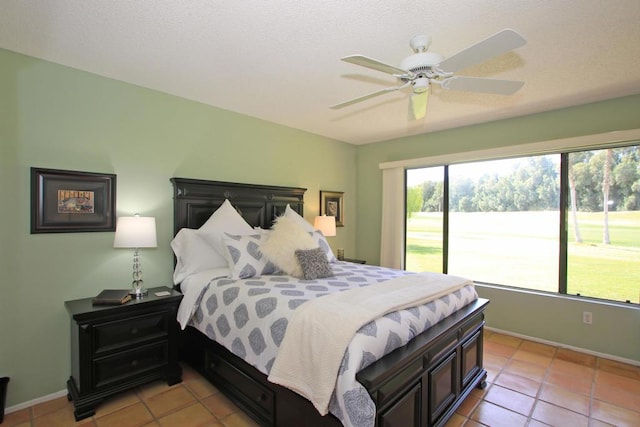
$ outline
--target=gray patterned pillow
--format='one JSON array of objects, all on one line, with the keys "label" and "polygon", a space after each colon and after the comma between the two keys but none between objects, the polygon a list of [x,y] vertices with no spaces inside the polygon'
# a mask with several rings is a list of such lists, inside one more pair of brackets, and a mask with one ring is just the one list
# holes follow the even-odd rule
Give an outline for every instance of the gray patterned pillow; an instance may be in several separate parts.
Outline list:
[{"label": "gray patterned pillow", "polygon": [[320,278],[332,277],[334,274],[329,264],[325,251],[321,248],[314,248],[316,249],[302,250],[296,250],[295,255],[299,262],[302,269],[304,279],[309,280],[314,280]]},{"label": "gray patterned pillow", "polygon": [[336,258],[331,249],[325,237],[320,230],[316,230],[309,233],[314,240],[318,245],[325,253],[329,263],[334,263],[338,262],[337,258]]},{"label": "gray patterned pillow", "polygon": [[277,273],[280,270],[264,256],[259,249],[261,241],[265,238],[265,234],[245,235],[233,235],[228,233],[224,233],[224,244],[227,251],[227,258],[230,271],[230,275],[232,279],[247,278],[257,276]]}]

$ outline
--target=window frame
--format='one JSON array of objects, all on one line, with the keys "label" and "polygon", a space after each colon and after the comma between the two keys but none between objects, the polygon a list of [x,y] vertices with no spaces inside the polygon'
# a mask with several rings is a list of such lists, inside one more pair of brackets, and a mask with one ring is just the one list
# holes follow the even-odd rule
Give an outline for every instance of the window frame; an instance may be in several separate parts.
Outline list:
[{"label": "window frame", "polygon": [[[514,158],[523,158],[539,155],[557,154],[561,156],[559,200],[559,246],[558,292],[552,292],[540,291],[523,287],[486,283],[489,285],[513,289],[546,293],[566,297],[576,297],[597,300],[611,303],[630,304],[638,305],[638,303],[606,299],[585,295],[573,295],[567,293],[568,269],[568,222],[567,218],[568,198],[568,177],[569,153],[623,147],[633,145],[640,145],[640,128],[627,131],[622,131],[529,144],[462,153],[444,155],[396,162],[389,162],[380,164],[380,169],[403,167],[405,172],[404,192],[406,193],[407,185],[406,177],[408,169],[413,169],[435,167],[444,167],[443,210],[443,273],[448,273],[449,205],[449,181],[448,166],[457,164]],[[406,245],[404,245],[403,258],[403,266],[406,260]],[[404,217],[406,222],[406,201],[402,208],[405,213]],[[406,225],[405,223],[403,242],[406,238]]]}]

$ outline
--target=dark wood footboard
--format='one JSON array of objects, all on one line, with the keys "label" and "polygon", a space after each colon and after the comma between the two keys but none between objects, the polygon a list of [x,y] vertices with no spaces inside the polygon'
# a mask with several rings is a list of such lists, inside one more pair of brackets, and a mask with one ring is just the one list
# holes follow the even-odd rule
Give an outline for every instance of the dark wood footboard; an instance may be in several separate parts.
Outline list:
[{"label": "dark wood footboard", "polygon": [[377,412],[377,426],[443,426],[476,385],[484,389],[487,374],[483,367],[483,341],[484,311],[489,301],[484,299],[479,299],[454,313],[398,349],[358,373],[356,378],[369,392],[376,404]]},{"label": "dark wood footboard", "polygon": [[[487,373],[482,366],[482,346],[484,313],[489,300],[479,299],[440,322],[411,341],[358,373],[356,378],[369,392],[376,404],[377,412],[376,427],[443,426],[475,386],[484,387]],[[310,426],[341,426],[340,421],[331,415],[321,416],[309,401],[285,388],[267,381],[266,376],[221,346],[190,326],[183,332],[182,353],[183,359],[209,380],[228,397],[261,425],[285,427]]]}]

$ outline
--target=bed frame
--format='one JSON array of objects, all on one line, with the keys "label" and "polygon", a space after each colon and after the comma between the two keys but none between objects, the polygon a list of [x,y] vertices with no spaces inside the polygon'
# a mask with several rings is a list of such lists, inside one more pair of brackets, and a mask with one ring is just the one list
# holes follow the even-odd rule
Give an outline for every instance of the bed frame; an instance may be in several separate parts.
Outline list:
[{"label": "bed frame", "polygon": [[[475,387],[485,388],[487,373],[483,367],[483,338],[484,312],[489,300],[479,299],[435,325],[409,342],[358,373],[356,378],[369,392],[377,408],[376,427],[443,426],[463,401]],[[267,381],[266,376],[194,328],[188,327],[181,333],[181,357],[262,426],[342,426],[334,415],[321,416],[308,400],[285,388]],[[302,216],[305,188],[300,188],[245,184],[177,178],[171,178],[174,189],[174,234],[184,227],[199,228],[227,198],[250,225],[270,228],[275,218],[284,213],[287,203]]]}]

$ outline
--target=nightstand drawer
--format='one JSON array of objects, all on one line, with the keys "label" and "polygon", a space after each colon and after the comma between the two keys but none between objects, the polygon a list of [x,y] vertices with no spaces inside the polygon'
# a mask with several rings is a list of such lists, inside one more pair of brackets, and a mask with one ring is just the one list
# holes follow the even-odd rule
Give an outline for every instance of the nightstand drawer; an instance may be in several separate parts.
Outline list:
[{"label": "nightstand drawer", "polygon": [[109,385],[126,379],[130,379],[166,365],[168,361],[168,342],[161,342],[159,343],[137,348],[129,351],[118,353],[114,355],[94,360],[94,375],[95,385],[97,388]]},{"label": "nightstand drawer", "polygon": [[123,320],[105,323],[94,326],[94,354],[97,355],[144,341],[167,336],[168,332],[167,314],[163,312],[157,313],[147,315],[128,318]]}]

